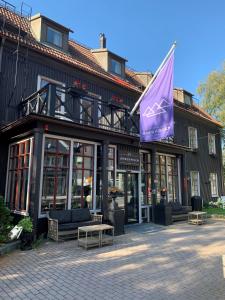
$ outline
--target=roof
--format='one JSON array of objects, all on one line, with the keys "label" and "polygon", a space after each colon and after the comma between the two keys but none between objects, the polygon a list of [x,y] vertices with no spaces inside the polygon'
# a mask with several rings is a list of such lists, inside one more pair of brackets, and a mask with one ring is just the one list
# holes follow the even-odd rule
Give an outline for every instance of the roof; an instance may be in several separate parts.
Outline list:
[{"label": "roof", "polygon": [[32,20],[38,19],[40,18],[45,19],[45,20],[50,22],[54,24],[56,26],[61,28],[66,31],[71,32],[73,33],[73,29],[72,31],[71,29],[64,26],[52,20],[45,16],[40,14],[41,13],[39,13],[35,15],[30,18]]},{"label": "roof", "polygon": [[[0,31],[0,36],[5,37],[11,41],[16,42],[19,40],[21,45],[31,48],[35,51],[74,67],[111,82],[119,86],[136,92],[141,94],[145,83],[138,77],[136,72],[128,68],[125,69],[126,79],[123,79],[104,70],[98,62],[91,49],[73,40],[69,40],[68,53],[61,51],[38,42],[34,37],[31,30],[29,19],[18,14],[6,8],[0,6],[0,24],[2,25]],[[174,106],[187,111],[194,115],[195,115],[211,122],[220,127],[223,127],[221,123],[216,120],[207,113],[201,108],[195,104],[191,107],[187,108],[183,103],[175,100],[174,102]],[[5,22],[18,29],[20,27],[22,31],[26,33],[23,37],[18,37],[18,31],[11,31],[4,28]]]},{"label": "roof", "polygon": [[139,85],[137,85],[133,82],[129,82],[129,77],[125,80],[117,76],[105,71],[99,64],[90,49],[81,45],[75,41],[69,40],[69,52],[67,53],[48,46],[36,41],[31,31],[29,21],[28,19],[17,14],[3,7],[0,7],[0,21],[10,24],[18,28],[20,26],[23,31],[27,33],[27,35],[23,37],[18,37],[17,33],[10,31],[1,28],[0,32],[0,36],[4,36],[10,40],[15,42],[19,39],[21,44],[45,55],[61,61],[89,73],[107,80],[113,82],[118,85],[140,93]]}]

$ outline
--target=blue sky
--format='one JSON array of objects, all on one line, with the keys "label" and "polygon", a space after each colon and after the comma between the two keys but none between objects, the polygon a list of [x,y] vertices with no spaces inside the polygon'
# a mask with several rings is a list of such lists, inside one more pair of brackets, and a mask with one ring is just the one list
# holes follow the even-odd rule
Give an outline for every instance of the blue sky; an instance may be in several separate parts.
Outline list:
[{"label": "blue sky", "polygon": [[[174,41],[177,40],[177,46],[175,54],[175,70],[174,85],[177,87],[182,87],[196,95],[196,89],[199,83],[205,80],[209,72],[213,70],[220,69],[225,58],[225,0],[167,0],[80,0],[74,1],[70,0],[56,1],[52,0],[44,1],[25,0],[25,2],[31,6],[33,14],[40,12],[50,18],[74,30],[74,32],[71,37],[84,44],[92,48],[98,48],[98,37],[100,32],[104,32],[107,38],[107,48],[121,56],[127,58],[129,66],[138,71],[148,71],[155,72],[161,62]],[[13,0],[9,2],[20,8],[21,1]]]}]

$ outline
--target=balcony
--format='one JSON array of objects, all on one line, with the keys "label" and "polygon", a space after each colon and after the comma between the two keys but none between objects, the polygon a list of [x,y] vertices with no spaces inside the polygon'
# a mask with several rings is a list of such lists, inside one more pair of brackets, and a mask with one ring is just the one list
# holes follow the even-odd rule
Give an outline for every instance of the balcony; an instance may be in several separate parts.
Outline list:
[{"label": "balcony", "polygon": [[32,114],[43,115],[75,123],[102,129],[135,136],[139,136],[139,119],[138,115],[130,116],[128,108],[126,106],[115,103],[111,101],[104,101],[92,93],[72,87],[66,88],[57,86],[53,84],[48,84],[28,97],[20,103],[19,111],[20,117],[26,116]]}]

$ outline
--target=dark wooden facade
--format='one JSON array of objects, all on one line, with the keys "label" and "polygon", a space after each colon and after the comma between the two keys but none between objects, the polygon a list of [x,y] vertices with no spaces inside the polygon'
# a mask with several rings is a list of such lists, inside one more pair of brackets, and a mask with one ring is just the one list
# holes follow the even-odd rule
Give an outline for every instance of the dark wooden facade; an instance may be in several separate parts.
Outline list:
[{"label": "dark wooden facade", "polygon": [[[82,93],[87,96],[93,95],[93,102],[99,101],[96,97],[100,96],[105,105],[114,105],[114,110],[121,108],[117,101],[122,99],[122,106],[128,113],[140,96],[140,92],[119,85],[73,67],[67,63],[63,63],[22,45],[19,49],[18,61],[16,64],[16,44],[6,38],[3,47],[0,78],[0,123],[1,127],[0,136],[0,165],[1,169],[0,176],[0,194],[5,194],[6,176],[8,152],[8,145],[27,137],[34,137],[33,154],[33,161],[31,172],[29,211],[34,220],[36,226],[42,227],[46,220],[39,220],[38,216],[40,196],[42,148],[43,136],[47,134],[90,141],[99,143],[103,148],[102,169],[107,169],[107,157],[108,145],[116,145],[120,151],[132,149],[138,154],[141,149],[149,152],[154,160],[156,153],[172,154],[180,159],[181,195],[183,204],[190,204],[191,193],[190,182],[190,170],[198,171],[200,176],[200,192],[205,202],[212,201],[210,187],[209,174],[216,172],[218,176],[218,194],[223,195],[222,160],[220,138],[220,127],[214,122],[195,113],[192,113],[192,109],[182,104],[175,106],[175,134],[173,143],[160,142],[140,144],[138,135],[130,131],[131,122],[126,131],[105,129],[93,124],[83,124],[77,119],[72,120],[57,118],[54,114],[30,112],[25,115],[21,103],[28,103],[24,100],[37,91],[37,84],[38,76],[43,76],[64,83],[66,87],[73,87],[76,92],[70,101],[67,89],[66,94],[66,102],[70,111],[75,114],[80,108],[76,104]],[[189,126],[197,128],[199,148],[194,152],[189,148],[188,131]],[[216,134],[216,156],[210,156],[208,149],[208,133]],[[103,184],[103,199],[102,210],[106,205],[108,187]],[[117,168],[132,172],[138,169],[134,166],[118,165]],[[153,192],[156,187],[157,183],[153,175],[151,180]],[[102,178],[103,182],[107,180],[107,174],[103,171]],[[138,115],[134,120],[138,126]],[[17,68],[17,76],[15,80],[16,67]],[[92,109],[96,114],[96,108]],[[154,164],[151,169],[154,170]]]}]

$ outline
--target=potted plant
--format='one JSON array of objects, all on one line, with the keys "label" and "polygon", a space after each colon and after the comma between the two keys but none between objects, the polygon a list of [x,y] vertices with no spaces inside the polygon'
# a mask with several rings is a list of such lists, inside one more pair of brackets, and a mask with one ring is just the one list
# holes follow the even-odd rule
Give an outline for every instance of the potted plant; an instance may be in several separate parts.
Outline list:
[{"label": "potted plant", "polygon": [[118,205],[115,200],[118,196],[122,194],[122,191],[118,188],[119,187],[113,186],[109,188],[109,195],[111,196],[112,202],[111,206],[113,206],[110,208],[115,209],[119,206]]},{"label": "potted plant", "polygon": [[21,250],[30,250],[32,249],[33,233],[32,235],[33,229],[33,225],[32,221],[30,217],[26,217],[19,221],[18,226],[21,226],[23,229],[22,233],[20,237],[21,237]]},{"label": "potted plant", "polygon": [[119,235],[124,234],[124,229],[125,213],[124,209],[120,208],[115,200],[118,196],[123,196],[123,191],[118,188],[119,187],[113,186],[108,190],[111,202],[109,205],[108,215],[108,219],[111,225],[112,224],[114,227],[114,233],[115,235]]}]

